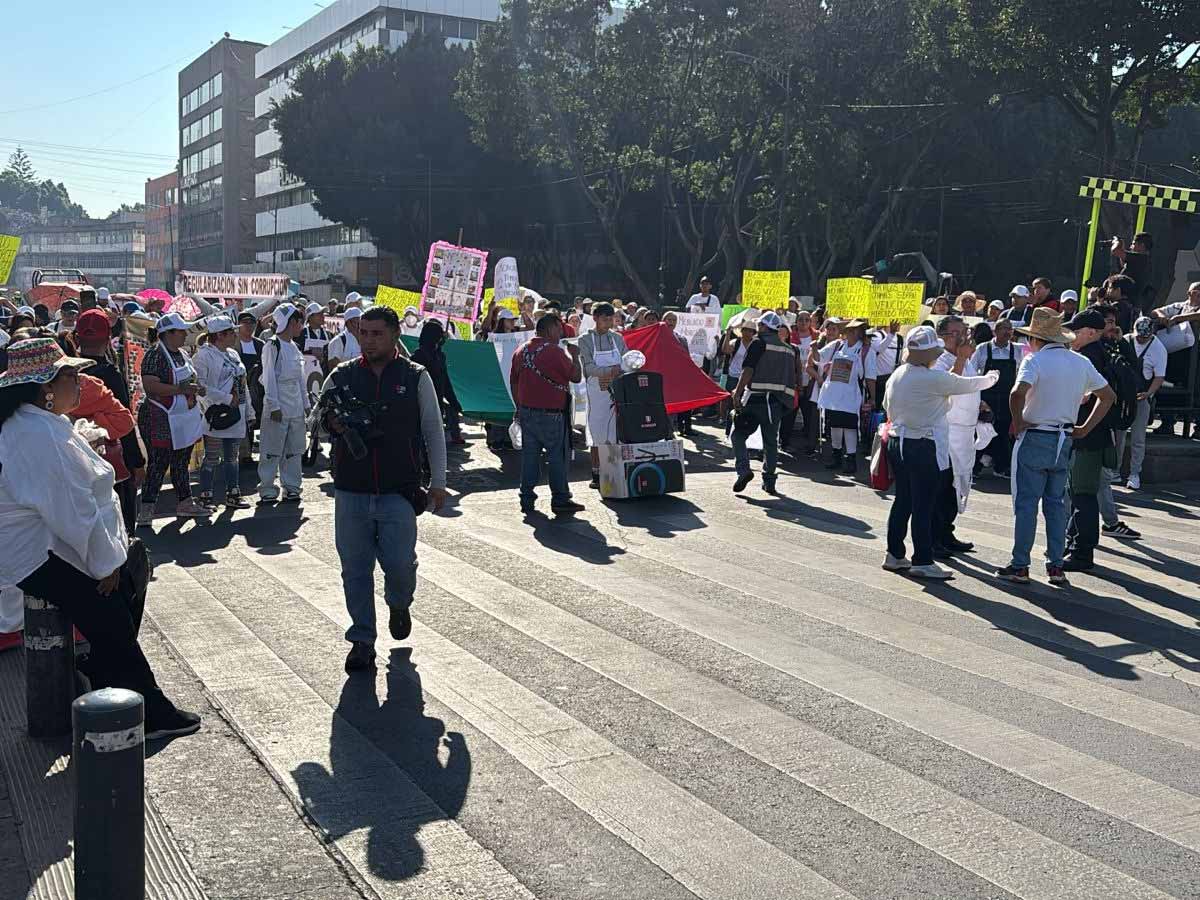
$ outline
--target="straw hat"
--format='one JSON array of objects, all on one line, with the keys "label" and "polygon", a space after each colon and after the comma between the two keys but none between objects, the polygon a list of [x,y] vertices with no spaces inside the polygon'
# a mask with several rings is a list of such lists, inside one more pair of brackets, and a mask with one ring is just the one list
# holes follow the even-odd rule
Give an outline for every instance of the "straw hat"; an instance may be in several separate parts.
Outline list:
[{"label": "straw hat", "polygon": [[1048,342],[1070,344],[1074,339],[1075,335],[1062,327],[1063,323],[1063,317],[1048,307],[1039,307],[1034,310],[1029,327],[1018,327],[1014,329],[1017,333]]},{"label": "straw hat", "polygon": [[34,338],[16,342],[8,347],[8,368],[0,379],[0,389],[28,383],[48,384],[65,368],[79,370],[95,365],[92,360],[67,356],[54,338]]},{"label": "straw hat", "polygon": [[870,324],[869,319],[863,318],[856,318],[844,323],[841,327],[846,330],[857,328],[869,328]]}]

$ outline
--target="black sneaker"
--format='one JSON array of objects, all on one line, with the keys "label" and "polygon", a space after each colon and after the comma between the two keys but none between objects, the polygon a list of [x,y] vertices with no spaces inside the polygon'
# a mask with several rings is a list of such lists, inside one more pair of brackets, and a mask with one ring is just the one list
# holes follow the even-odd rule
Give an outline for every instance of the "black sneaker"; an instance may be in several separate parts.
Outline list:
[{"label": "black sneaker", "polygon": [[410,636],[412,628],[412,619],[408,608],[392,607],[389,613],[389,631],[394,640],[405,640]]},{"label": "black sneaker", "polygon": [[942,545],[947,549],[955,553],[966,553],[971,551],[975,548],[973,543],[958,540],[953,538],[943,541]]},{"label": "black sneaker", "polygon": [[733,485],[733,492],[740,493],[746,488],[753,478],[752,473],[747,473],[738,476]]},{"label": "black sneaker", "polygon": [[776,494],[776,478],[773,477],[769,478],[764,476],[762,480],[763,488],[764,492],[772,495]]},{"label": "black sneaker", "polygon": [[1102,525],[1102,532],[1107,535],[1119,538],[1124,538],[1134,540],[1141,539],[1142,534],[1132,528],[1122,521],[1118,521],[1114,526]]},{"label": "black sneaker", "polygon": [[1030,584],[1030,578],[1029,569],[1026,567],[1016,567],[1010,565],[997,570],[997,576],[1004,580],[1019,584]]},{"label": "black sneaker", "polygon": [[845,475],[856,476],[858,467],[857,462],[857,456],[853,454],[846,454],[843,465],[842,472]]},{"label": "black sneaker", "polygon": [[345,671],[349,673],[367,670],[374,665],[376,655],[373,646],[365,642],[354,642],[345,662]]},{"label": "black sneaker", "polygon": [[591,489],[595,490],[599,490],[600,487],[599,474],[594,472],[593,473],[590,480],[588,486]]},{"label": "black sneaker", "polygon": [[551,511],[556,514],[567,515],[574,514],[586,510],[583,505],[568,499],[567,501],[561,501],[553,502],[551,506]]},{"label": "black sneaker", "polygon": [[1067,557],[1061,569],[1066,572],[1084,572],[1092,570],[1095,566],[1094,561],[1075,557]]},{"label": "black sneaker", "polygon": [[201,728],[201,718],[197,714],[172,707],[170,710],[156,715],[145,723],[145,740],[157,740],[166,738],[193,734]]}]

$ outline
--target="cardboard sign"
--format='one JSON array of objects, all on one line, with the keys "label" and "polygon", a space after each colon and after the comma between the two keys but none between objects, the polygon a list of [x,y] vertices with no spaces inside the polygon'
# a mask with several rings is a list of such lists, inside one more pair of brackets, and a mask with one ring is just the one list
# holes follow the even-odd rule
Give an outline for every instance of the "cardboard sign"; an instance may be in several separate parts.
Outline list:
[{"label": "cardboard sign", "polygon": [[486,269],[487,252],[472,248],[460,247],[441,241],[431,245],[420,311],[425,316],[436,316],[474,322],[478,316],[483,290],[483,280]]},{"label": "cardboard sign", "polygon": [[176,276],[175,295],[191,294],[206,297],[230,299],[251,299],[286,298],[289,294],[290,277],[286,274],[230,274],[181,271]]},{"label": "cardboard sign", "polygon": [[840,278],[827,280],[826,311],[828,316],[848,319],[859,318],[867,319],[873,324],[885,324],[895,320],[908,325],[920,321],[922,304],[924,300],[925,286],[924,282],[878,284],[863,278]]},{"label": "cardboard sign", "polygon": [[520,300],[518,296],[495,299],[495,288],[486,288],[483,293],[483,297],[481,303],[481,314],[486,314],[489,309],[489,304],[493,303],[497,306],[508,309],[516,315],[520,316]]},{"label": "cardboard sign", "polygon": [[720,325],[722,332],[729,327],[729,323],[732,318],[749,308],[748,306],[731,304],[722,306]]},{"label": "cardboard sign", "polygon": [[417,292],[393,288],[381,284],[377,289],[374,300],[375,304],[392,308],[402,319],[408,306],[419,310],[421,302],[421,295]]},{"label": "cardboard sign", "polygon": [[10,276],[14,261],[19,249],[21,241],[19,236],[0,235],[0,284],[6,284]]},{"label": "cardboard sign", "polygon": [[701,366],[705,358],[713,357],[721,331],[721,316],[715,313],[676,313],[677,324],[674,332],[687,340],[690,356]]},{"label": "cardboard sign", "polygon": [[514,257],[504,257],[497,263],[494,271],[495,297],[500,300],[519,298],[520,291],[517,261]]},{"label": "cardboard sign", "polygon": [[771,271],[745,270],[743,273],[742,300],[745,305],[765,309],[776,309],[782,307],[787,308],[790,291],[790,271]]}]

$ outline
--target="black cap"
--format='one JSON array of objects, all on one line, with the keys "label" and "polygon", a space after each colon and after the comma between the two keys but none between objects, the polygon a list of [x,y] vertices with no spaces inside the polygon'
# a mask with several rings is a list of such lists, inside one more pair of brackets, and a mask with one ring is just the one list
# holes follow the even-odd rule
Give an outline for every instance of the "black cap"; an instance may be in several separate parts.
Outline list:
[{"label": "black cap", "polygon": [[68,311],[79,312],[80,310],[79,304],[75,300],[70,299],[63,301],[60,307],[60,311]]},{"label": "black cap", "polygon": [[255,316],[251,313],[247,311],[244,311],[239,313],[237,320],[238,324],[244,321],[256,322]]},{"label": "black cap", "polygon": [[1086,309],[1076,314],[1064,327],[1072,331],[1077,331],[1082,328],[1090,328],[1103,331],[1106,327],[1106,323],[1103,314],[1094,309]]}]

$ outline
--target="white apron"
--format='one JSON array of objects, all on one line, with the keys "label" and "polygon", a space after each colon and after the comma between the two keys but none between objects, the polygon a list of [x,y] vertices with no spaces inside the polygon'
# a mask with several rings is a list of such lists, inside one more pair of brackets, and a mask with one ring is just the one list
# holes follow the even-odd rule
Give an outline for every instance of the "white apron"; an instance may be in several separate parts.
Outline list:
[{"label": "white apron", "polygon": [[951,424],[949,428],[949,454],[953,475],[953,482],[958,501],[958,509],[960,513],[965,511],[973,480],[973,469],[976,457],[975,440],[975,426]]},{"label": "white apron", "polygon": [[[589,446],[594,447],[603,444],[616,444],[615,411],[609,392],[601,387],[597,376],[587,378],[587,429]],[[593,357],[595,365],[599,368],[619,368],[621,364],[621,355],[614,342],[614,349],[606,351],[595,350]]]},{"label": "white apron", "polygon": [[[167,414],[172,442],[172,449],[178,451],[190,448],[203,438],[204,420],[198,401],[190,409],[187,404],[187,398],[182,395],[177,395],[172,398],[171,406],[167,407],[153,399],[149,401]],[[195,372],[185,354],[183,366],[173,366],[172,384],[179,385],[195,379]]]}]

